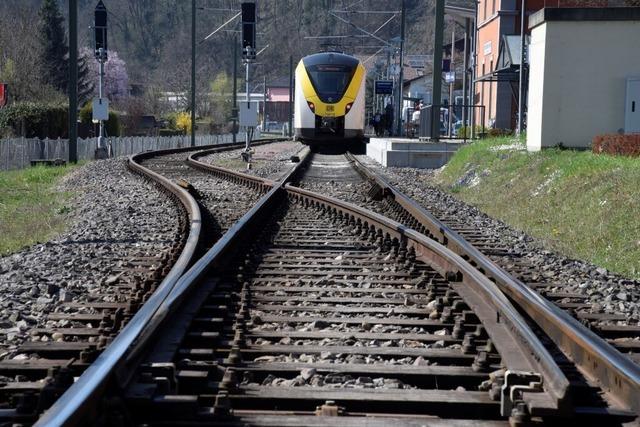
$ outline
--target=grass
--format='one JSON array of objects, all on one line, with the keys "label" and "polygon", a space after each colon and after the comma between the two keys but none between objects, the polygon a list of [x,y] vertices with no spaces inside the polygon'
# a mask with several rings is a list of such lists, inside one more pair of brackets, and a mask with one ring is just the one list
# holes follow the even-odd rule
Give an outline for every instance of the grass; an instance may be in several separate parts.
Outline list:
[{"label": "grass", "polygon": [[596,155],[591,152],[551,149],[536,153],[525,152],[523,142],[513,139],[503,138],[477,142],[461,149],[439,175],[438,184],[461,199],[477,207],[491,216],[497,218],[542,240],[546,247],[571,257],[586,260],[627,277],[640,279],[640,159],[602,155]]},{"label": "grass", "polygon": [[64,230],[66,213],[70,210],[67,204],[70,194],[56,190],[56,185],[62,177],[78,166],[51,167],[39,166],[20,170],[0,172],[0,256],[4,256],[36,243],[45,241]]}]

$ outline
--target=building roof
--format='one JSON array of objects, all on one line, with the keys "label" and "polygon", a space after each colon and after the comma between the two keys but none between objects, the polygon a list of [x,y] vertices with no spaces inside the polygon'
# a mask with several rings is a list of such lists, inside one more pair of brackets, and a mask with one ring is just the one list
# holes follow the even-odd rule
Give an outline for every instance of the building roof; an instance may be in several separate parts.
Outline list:
[{"label": "building roof", "polygon": [[453,18],[457,22],[463,25],[465,24],[466,19],[475,20],[476,16],[476,12],[474,7],[468,6],[468,3],[459,1],[457,2],[449,0],[445,6],[445,13]]},{"label": "building roof", "polygon": [[531,29],[545,22],[554,21],[640,21],[640,7],[600,7],[598,8],[544,8],[533,14],[529,18],[529,28]]},{"label": "building roof", "polygon": [[267,80],[267,88],[289,88],[290,86],[290,80],[288,76],[284,77],[281,77],[277,78],[272,81]]}]

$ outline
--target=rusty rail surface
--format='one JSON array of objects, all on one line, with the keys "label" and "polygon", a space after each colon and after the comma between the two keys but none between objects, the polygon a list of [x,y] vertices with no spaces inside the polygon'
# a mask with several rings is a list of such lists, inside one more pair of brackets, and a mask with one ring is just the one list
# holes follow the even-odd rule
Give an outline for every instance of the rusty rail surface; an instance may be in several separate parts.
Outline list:
[{"label": "rusty rail surface", "polygon": [[504,293],[527,313],[568,357],[589,376],[600,384],[622,406],[636,413],[640,413],[640,367],[575,319],[504,270],[453,230],[448,227],[424,208],[390,184],[384,177],[368,168],[353,155],[347,155],[363,176],[375,182],[385,194],[391,197],[428,230],[428,234],[451,250],[469,261],[480,272],[496,283]]}]

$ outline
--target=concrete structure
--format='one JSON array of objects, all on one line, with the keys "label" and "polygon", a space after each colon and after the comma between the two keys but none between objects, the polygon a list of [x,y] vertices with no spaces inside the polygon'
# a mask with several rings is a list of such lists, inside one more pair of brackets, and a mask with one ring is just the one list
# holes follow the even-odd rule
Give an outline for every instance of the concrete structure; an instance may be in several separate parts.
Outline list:
[{"label": "concrete structure", "polygon": [[[520,28],[521,0],[479,0],[477,12],[476,78],[474,104],[485,106],[485,123],[491,127],[506,129],[514,129],[516,125],[516,119],[518,107],[518,94],[520,58]],[[545,0],[526,0],[526,14],[544,8]],[[481,122],[480,117],[476,117],[476,122]]]},{"label": "concrete structure", "polygon": [[[635,88],[627,82],[640,77],[640,8],[571,8],[552,9],[546,8],[531,16],[532,39],[530,56],[531,66],[527,143],[528,150],[557,146],[589,148],[595,135],[625,132],[625,114],[632,100],[627,97],[627,87]],[[636,111],[640,111],[640,94],[637,95]]]},{"label": "concrete structure", "polygon": [[409,167],[435,169],[441,167],[447,163],[455,152],[462,144],[459,142],[444,142],[434,143],[419,141],[414,139],[390,138],[371,138],[366,150],[367,156],[375,160],[385,167]]}]

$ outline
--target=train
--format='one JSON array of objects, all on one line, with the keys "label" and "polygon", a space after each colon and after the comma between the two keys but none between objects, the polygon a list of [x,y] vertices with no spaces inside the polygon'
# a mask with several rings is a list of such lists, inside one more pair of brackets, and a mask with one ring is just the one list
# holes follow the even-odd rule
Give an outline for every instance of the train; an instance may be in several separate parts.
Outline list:
[{"label": "train", "polygon": [[352,56],[337,52],[324,52],[303,57],[295,70],[295,96],[294,129],[295,139],[309,146],[338,146],[363,142],[365,123],[365,99],[366,69],[360,60]]}]

